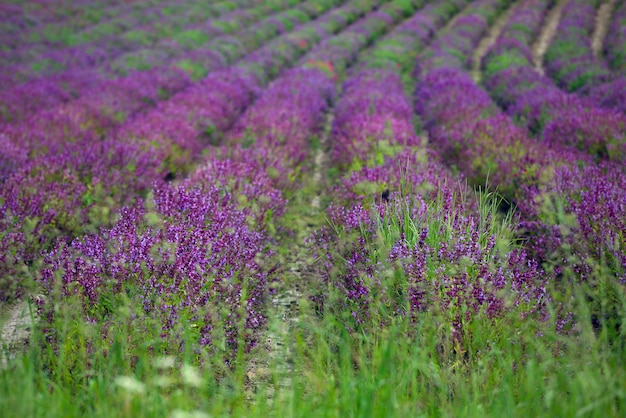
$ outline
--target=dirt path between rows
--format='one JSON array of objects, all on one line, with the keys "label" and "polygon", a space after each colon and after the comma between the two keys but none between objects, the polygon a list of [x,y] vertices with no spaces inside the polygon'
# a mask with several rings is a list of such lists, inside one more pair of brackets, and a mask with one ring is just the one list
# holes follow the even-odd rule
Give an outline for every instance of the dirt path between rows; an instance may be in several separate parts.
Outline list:
[{"label": "dirt path between rows", "polygon": [[550,10],[544,21],[543,27],[535,42],[532,46],[533,62],[535,68],[541,75],[545,75],[545,71],[543,65],[543,58],[555,34],[563,12],[564,8],[568,2],[568,0],[559,0],[555,7]]},{"label": "dirt path between rows", "polygon": [[293,383],[293,373],[294,367],[291,336],[300,319],[300,301],[304,296],[298,284],[315,280],[312,266],[313,260],[309,259],[310,251],[305,241],[313,232],[322,217],[320,198],[328,188],[323,174],[329,164],[327,155],[330,144],[331,129],[334,118],[334,107],[327,111],[320,137],[320,144],[313,156],[313,169],[304,187],[309,192],[298,197],[304,201],[295,203],[302,212],[303,223],[293,231],[295,236],[287,239],[283,245],[289,247],[289,253],[282,262],[284,270],[275,293],[272,297],[268,314],[270,323],[263,342],[263,349],[267,355],[265,359],[253,359],[248,367],[247,376],[252,386],[261,382],[270,383],[274,377],[281,393],[276,394],[273,385],[265,385],[268,399],[273,399],[278,395],[282,401],[289,396]]},{"label": "dirt path between rows", "polygon": [[25,346],[28,342],[30,335],[32,323],[30,312],[30,307],[27,301],[21,300],[3,307],[3,320],[0,336],[0,370],[5,369],[8,365],[9,361],[15,357]]},{"label": "dirt path between rows", "polygon": [[598,58],[602,56],[602,49],[608,30],[612,14],[616,6],[617,0],[610,0],[607,2],[602,4],[598,9],[596,16],[596,22],[594,31],[592,35],[592,50],[595,57]]},{"label": "dirt path between rows", "polygon": [[512,13],[516,6],[516,4],[514,4],[500,15],[489,29],[486,35],[480,41],[472,56],[471,75],[473,80],[478,84],[480,83],[482,76],[481,66],[483,57],[484,57],[497,40]]}]

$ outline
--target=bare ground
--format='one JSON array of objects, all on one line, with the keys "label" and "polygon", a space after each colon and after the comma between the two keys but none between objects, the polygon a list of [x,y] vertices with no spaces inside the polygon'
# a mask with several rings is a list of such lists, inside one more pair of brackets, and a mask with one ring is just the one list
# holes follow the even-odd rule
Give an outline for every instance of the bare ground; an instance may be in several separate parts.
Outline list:
[{"label": "bare ground", "polygon": [[[279,396],[281,400],[288,394],[292,384],[293,367],[292,342],[290,338],[292,328],[296,326],[300,319],[300,302],[304,296],[298,288],[298,283],[316,280],[312,266],[313,260],[308,259],[309,249],[304,241],[313,231],[314,227],[305,222],[295,231],[298,236],[287,238],[287,242],[292,241],[290,251],[283,261],[283,270],[276,294],[272,297],[268,314],[270,323],[261,348],[263,355],[254,358],[250,361],[247,373],[250,392],[248,397],[251,401],[256,386],[264,382],[269,400]],[[309,190],[312,190],[312,196],[304,196],[309,199],[307,213],[302,215],[310,218],[319,215],[320,207],[320,197],[327,188],[322,175],[328,164],[327,153],[331,128],[335,113],[332,108],[327,113],[320,139],[320,145],[313,155],[313,171],[308,182]],[[276,385],[281,393],[275,394]]]},{"label": "bare ground", "polygon": [[532,44],[533,62],[535,69],[544,76],[545,72],[543,65],[543,58],[555,34],[563,12],[563,10],[569,0],[559,0],[555,6],[549,12],[545,19],[543,27],[533,46]]},{"label": "bare ground", "polygon": [[21,300],[2,307],[3,311],[2,315],[3,319],[0,337],[0,370],[6,368],[10,360],[15,357],[17,353],[23,349],[28,342],[30,335],[32,323],[29,304],[26,300]]},{"label": "bare ground", "polygon": [[594,31],[592,35],[592,50],[595,57],[601,57],[604,40],[607,34],[608,28],[610,24],[611,16],[618,0],[609,0],[601,5],[598,9],[596,16],[596,22]]}]

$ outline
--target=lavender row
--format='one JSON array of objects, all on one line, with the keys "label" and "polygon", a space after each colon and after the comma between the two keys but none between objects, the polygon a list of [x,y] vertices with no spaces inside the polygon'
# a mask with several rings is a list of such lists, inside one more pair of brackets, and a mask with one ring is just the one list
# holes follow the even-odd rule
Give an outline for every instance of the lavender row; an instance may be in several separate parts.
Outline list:
[{"label": "lavender row", "polygon": [[[187,21],[183,20],[184,15],[178,17],[179,24],[174,22],[172,16],[166,16],[161,14],[160,10],[156,10],[152,13],[160,16],[161,24],[157,21],[153,27],[134,27],[120,36],[110,35],[103,42],[96,43],[90,42],[59,49],[50,50],[47,46],[32,59],[18,66],[15,65],[16,59],[8,56],[8,62],[14,64],[5,70],[15,73],[14,77],[27,80],[33,76],[51,75],[61,72],[70,72],[75,74],[84,71],[93,71],[102,67],[99,72],[109,73],[113,71],[122,72],[131,68],[144,69],[158,65],[165,65],[173,50],[179,54],[183,51],[182,46],[177,42],[200,37],[204,40],[208,39],[203,31],[194,28],[199,23],[193,23],[189,17]],[[244,9],[225,15],[227,20],[223,22],[228,28],[228,23],[238,16],[248,17],[247,23],[251,23],[251,19],[260,12],[267,13],[299,2],[295,0],[266,2],[263,6],[249,10],[253,13],[246,13]],[[161,42],[156,49],[140,49],[142,44],[155,42],[160,38],[172,38],[165,42]],[[217,17],[204,23],[218,22],[222,20]],[[141,50],[135,54],[131,52],[137,49]],[[236,24],[229,27],[236,30]]]},{"label": "lavender row", "polygon": [[[323,279],[313,299],[320,310],[328,310],[338,317],[352,330],[371,325],[380,326],[394,316],[406,317],[415,322],[427,311],[440,317],[451,330],[454,343],[463,348],[471,339],[470,323],[479,320],[484,327],[488,321],[495,326],[497,318],[511,313],[525,317],[540,314],[545,297],[546,281],[541,270],[521,251],[510,248],[506,251],[495,251],[495,242],[510,240],[503,231],[487,226],[492,221],[480,216],[475,201],[462,199],[470,192],[443,165],[437,154],[415,139],[412,107],[400,77],[401,72],[410,73],[412,68],[400,66],[392,70],[366,69],[368,65],[376,66],[375,47],[357,67],[357,73],[345,82],[343,96],[337,106],[338,128],[360,121],[358,135],[352,137],[352,146],[344,150],[343,160],[362,161],[364,155],[377,155],[364,164],[354,164],[332,192],[333,202],[326,212],[331,225],[318,231],[312,239],[320,260],[319,272]],[[405,43],[385,56],[393,62],[401,61],[412,45],[418,51],[462,4],[451,1],[427,7],[388,36],[387,40],[402,39]],[[368,108],[369,118],[352,112],[360,105]],[[388,126],[404,128],[392,133],[382,127],[380,121]],[[329,302],[329,289],[340,293],[333,302]],[[372,144],[380,144],[376,152],[371,152]],[[370,153],[364,154],[361,150],[370,148]],[[415,140],[404,141],[404,136]]]},{"label": "lavender row", "polygon": [[459,0],[435,4],[426,4],[424,9],[410,17],[372,47],[362,54],[353,72],[357,72],[366,68],[385,68],[402,73],[408,73],[412,69],[417,55],[424,45],[432,39],[435,34],[452,15],[460,10],[464,2]]},{"label": "lavender row", "polygon": [[[124,211],[121,221],[109,232],[74,241],[70,247],[60,246],[48,256],[43,273],[43,281],[53,299],[77,297],[84,304],[83,314],[98,319],[104,315],[98,308],[99,295],[108,295],[114,300],[125,289],[133,303],[141,308],[141,316],[133,325],[140,326],[144,314],[162,327],[161,337],[172,347],[177,346],[180,327],[194,327],[197,338],[195,348],[200,352],[206,349],[217,350],[224,345],[225,356],[233,361],[238,347],[250,348],[255,344],[259,329],[265,322],[264,306],[268,288],[267,262],[260,264],[262,258],[270,259],[267,250],[266,222],[284,213],[285,200],[274,186],[275,178],[270,177],[252,154],[240,151],[235,159],[221,159],[214,155],[179,186],[159,185],[153,191],[154,201],[132,211]],[[341,14],[336,11],[323,18],[329,22],[341,26]],[[318,32],[301,30],[299,36],[310,44]],[[344,12],[357,14],[358,7],[345,7]],[[41,312],[52,316],[47,302]],[[59,296],[52,290],[60,285],[62,292]],[[234,80],[233,87],[241,85],[241,80]],[[105,269],[105,265],[114,265],[116,269]],[[359,8],[371,7],[359,3]],[[244,73],[241,68],[231,70]],[[225,99],[233,96],[227,93]]]},{"label": "lavender row", "polygon": [[[3,93],[4,105],[0,107],[1,120],[9,122],[26,118],[26,116],[41,108],[48,107],[58,103],[68,102],[73,98],[92,91],[107,90],[108,80],[99,81],[98,75],[88,71],[83,71],[66,73],[62,75],[35,80],[18,86]],[[188,53],[184,58],[193,62],[194,68],[203,73],[221,68],[247,52],[242,48],[238,48],[234,53],[228,54],[214,50],[200,50]],[[268,23],[270,27],[274,27],[271,19]],[[96,88],[92,86],[97,82]],[[89,88],[87,92],[83,90]]]},{"label": "lavender row", "polygon": [[[163,324],[163,338],[177,342],[176,332],[180,326],[188,327],[189,318],[198,335],[198,348],[210,346],[214,351],[219,345],[216,337],[226,339],[226,349],[232,356],[241,342],[248,348],[254,345],[257,331],[265,321],[263,306],[268,289],[267,282],[270,278],[257,261],[266,254],[263,249],[266,244],[266,223],[284,212],[285,202],[275,184],[280,183],[268,168],[279,169],[266,161],[261,162],[257,157],[259,153],[270,155],[275,151],[270,145],[261,143],[247,151],[234,146],[234,160],[213,156],[178,187],[157,186],[154,191],[155,199],[151,217],[165,220],[165,234],[160,223],[147,223],[144,212],[123,223],[125,234],[121,240],[119,233],[105,234],[102,245],[93,245],[91,237],[72,243],[72,249],[55,251],[46,263],[45,278],[52,283],[46,286],[51,291],[59,283],[54,277],[62,277],[63,297],[71,297],[74,291],[84,303],[86,315],[99,316],[96,294],[119,294],[121,289],[138,289],[133,300],[143,308],[143,312]],[[163,275],[161,258],[153,256],[162,248],[169,249],[184,246],[185,250],[167,255],[168,271]],[[357,6],[346,6],[343,13],[358,15],[371,6],[358,1]],[[81,266],[105,266],[104,260],[120,267],[121,273],[97,268],[86,269]],[[175,211],[163,211],[161,201],[164,194],[174,202]],[[314,31],[302,31],[301,38],[311,42],[323,26]],[[336,11],[326,18],[341,26],[341,14]],[[212,221],[214,217],[236,220],[228,225]],[[190,264],[197,272],[188,280]],[[140,271],[137,267],[140,256],[145,267]],[[217,202],[207,208],[203,200]],[[180,231],[195,231],[192,236]],[[137,237],[136,231],[148,231]],[[207,259],[207,248],[213,257]],[[166,303],[153,303],[157,299]],[[169,218],[174,212],[176,219]],[[176,286],[167,286],[172,281]],[[42,311],[47,312],[47,304]]]},{"label": "lavender row", "polygon": [[542,13],[547,9],[549,1],[530,0],[519,4],[496,42],[483,59],[483,65],[485,69],[485,84],[490,93],[509,115],[513,115],[535,135],[548,145],[555,144],[574,147],[600,159],[623,160],[626,155],[626,117],[621,113],[613,110],[601,108],[590,100],[562,91],[548,78],[537,73],[533,68],[531,47],[532,37],[539,32]]},{"label": "lavender row", "polygon": [[[197,333],[199,346],[225,347],[230,357],[241,341],[248,347],[253,345],[255,336],[250,333],[262,324],[264,318],[260,311],[265,289],[266,274],[258,265],[257,258],[265,253],[261,234],[248,228],[249,213],[235,207],[243,193],[228,194],[225,187],[214,186],[220,179],[220,174],[227,164],[208,167],[198,174],[206,188],[189,190],[161,187],[155,188],[152,210],[142,208],[140,203],[122,213],[120,221],[112,229],[74,242],[70,247],[63,244],[47,255],[40,277],[41,284],[49,293],[51,304],[39,306],[41,311],[51,320],[53,304],[60,301],[52,296],[62,296],[64,304],[73,298],[82,297],[87,320],[111,315],[119,299],[121,290],[144,310],[144,314],[133,323],[139,327],[148,317],[151,325],[157,322],[163,336],[169,336],[168,350],[175,349],[181,325]],[[96,175],[92,164],[104,165],[101,156],[114,153],[113,149],[95,147],[89,157],[68,168],[88,171],[81,174]],[[119,166],[137,165],[143,153],[137,153],[134,161],[121,161]],[[138,179],[149,178],[135,168],[126,176],[139,175]],[[70,172],[63,169],[64,182],[71,186]],[[244,165],[233,167],[234,173],[245,173]],[[113,176],[123,174],[111,172],[112,166],[104,170]],[[60,275],[66,280],[62,284],[55,281]],[[11,251],[2,251],[3,256],[12,256]],[[129,146],[119,150],[128,155]],[[255,172],[257,184],[262,176]],[[83,176],[79,173],[74,179],[80,181]],[[50,334],[50,342],[54,344],[54,334]],[[54,176],[53,170],[43,174]],[[158,225],[153,224],[155,217],[159,219]],[[194,274],[187,268],[194,265]],[[110,184],[119,183],[112,177]],[[189,244],[196,252],[188,251]],[[183,231],[195,231],[189,235]]]},{"label": "lavender row", "polygon": [[382,158],[385,152],[390,152],[393,147],[419,144],[419,140],[416,136],[412,105],[405,96],[401,74],[410,72],[412,65],[407,58],[416,57],[420,49],[431,40],[435,32],[462,6],[461,2],[448,2],[441,5],[430,5],[396,28],[362,56],[343,86],[343,97],[337,104],[333,126],[332,159],[335,165],[344,167],[359,166],[369,159]]},{"label": "lavender row", "polygon": [[159,1],[146,2],[118,7],[107,7],[91,13],[101,16],[98,22],[84,27],[80,30],[72,25],[72,15],[57,24],[50,26],[46,25],[40,30],[21,32],[19,38],[12,44],[13,48],[18,48],[22,45],[42,44],[48,47],[69,46],[85,43],[97,42],[110,40],[111,36],[115,36],[132,29],[161,19],[166,16],[170,18],[170,24],[179,24],[198,23],[207,19],[214,18],[239,8],[252,7],[256,3],[251,0],[233,0],[210,3],[194,0],[177,1],[173,0],[157,0]]},{"label": "lavender row", "polygon": [[623,75],[626,68],[626,26],[626,5],[622,2],[614,12],[612,21],[609,27],[604,49],[607,61],[615,76],[615,79],[609,82],[596,85],[590,88],[589,97],[597,103],[604,107],[617,109],[626,114],[626,76]]},{"label": "lavender row", "polygon": [[205,79],[148,112],[119,127],[117,137],[130,143],[141,143],[153,149],[158,149],[167,171],[179,176],[184,173],[187,166],[192,163],[202,149],[208,144],[218,144],[222,142],[223,135],[233,124],[267,82],[305,53],[311,46],[340,29],[348,22],[357,18],[368,6],[357,6],[350,4],[343,7],[334,9],[318,19],[299,27],[296,31],[278,38],[264,47],[241,59],[233,68],[209,74]]},{"label": "lavender row", "polygon": [[546,68],[551,77],[562,87],[568,91],[583,95],[588,95],[596,102],[605,107],[626,111],[626,77],[622,74],[614,73],[609,69],[605,60],[594,56],[591,46],[591,36],[595,27],[595,19],[596,11],[599,1],[571,0],[565,8],[554,39],[547,51],[545,56]]},{"label": "lavender row", "polygon": [[596,0],[570,0],[563,12],[554,39],[546,52],[544,60],[547,72],[562,86],[569,91],[587,90],[591,85],[607,82],[610,77],[610,72],[605,63],[594,57],[591,46],[591,36],[595,27],[596,10],[602,1]]},{"label": "lavender row", "polygon": [[[623,171],[608,162],[597,166],[588,155],[553,144],[550,148],[534,142],[506,116],[496,108],[485,91],[479,88],[464,71],[458,68],[444,67],[432,70],[422,76],[415,94],[416,108],[424,120],[432,143],[444,155],[444,160],[454,165],[475,185],[484,185],[488,182],[517,206],[523,220],[521,232],[528,238],[528,246],[537,258],[551,267],[557,276],[566,273],[575,280],[595,282],[599,276],[612,277],[624,283],[626,267],[623,227],[626,217],[624,208]],[[449,43],[446,48],[454,54],[454,43]],[[464,45],[457,50],[461,58]]]},{"label": "lavender row", "polygon": [[387,3],[346,29],[339,35],[323,42],[301,59],[297,68],[288,72],[270,85],[253,106],[248,109],[229,134],[228,142],[241,142],[247,147],[275,150],[272,156],[262,155],[263,161],[279,161],[278,166],[284,167],[281,171],[282,177],[293,178],[294,168],[303,169],[302,162],[306,160],[309,147],[308,140],[320,132],[325,113],[336,93],[335,79],[344,77],[346,68],[353,62],[358,51],[374,39],[391,24],[395,22],[405,13],[410,13],[417,4],[406,7],[406,2],[393,2]]},{"label": "lavender row", "polygon": [[[191,81],[183,71],[174,69],[165,71],[161,69],[147,72],[136,72],[124,78],[104,80],[86,89],[78,99],[53,106],[48,110],[37,111],[20,123],[5,125],[0,131],[7,139],[23,148],[30,157],[58,153],[70,143],[84,141],[98,141],[114,127],[136,114],[190,85]],[[48,103],[42,102],[29,103],[37,108]]]},{"label": "lavender row", "polygon": [[61,4],[53,2],[34,4],[0,4],[0,23],[2,24],[0,33],[7,39],[15,39],[19,42],[23,42],[21,37],[25,33],[47,30],[54,32],[62,25],[76,30],[86,26],[96,24],[105,19],[110,19],[124,11],[129,6],[121,6],[119,1],[109,2],[75,1],[70,4],[65,3]]},{"label": "lavender row", "polygon": [[[163,337],[176,341],[176,328],[191,321],[198,334],[198,346],[216,346],[214,339],[217,335],[226,339],[227,352],[234,353],[242,340],[248,348],[255,344],[255,331],[266,321],[262,309],[267,287],[267,275],[257,263],[265,245],[264,222],[284,212],[284,200],[272,185],[275,181],[249,152],[239,152],[237,161],[212,158],[178,187],[161,185],[154,188],[154,208],[149,213],[153,223],[146,222],[146,211],[129,219],[125,210],[121,222],[110,232],[104,231],[104,241],[91,237],[75,241],[70,248],[62,245],[49,255],[43,274],[44,286],[56,297],[78,297],[84,304],[85,313],[93,318],[103,314],[98,308],[99,295],[110,295],[113,300],[122,288],[128,293],[146,296],[133,298],[146,314],[163,324]],[[185,250],[167,254],[167,272],[163,274],[164,262],[154,254],[183,245]],[[163,211],[161,202],[164,194],[176,211]],[[229,224],[213,222],[214,217],[237,220]],[[328,14],[341,26],[341,13]],[[314,31],[302,31],[301,37],[316,35]],[[197,272],[188,280],[190,264]],[[359,14],[356,7],[345,7],[346,11]],[[61,285],[62,295],[56,295],[52,290]],[[165,233],[160,221],[155,225],[154,218],[164,219]],[[99,267],[112,264],[117,267],[112,270]],[[51,314],[47,303],[41,311]],[[215,202],[209,207],[204,203],[205,199]],[[206,256],[207,248],[211,249],[211,259]],[[196,231],[190,236],[180,231]],[[207,315],[206,310],[223,316]],[[233,86],[241,84],[241,80],[236,80]],[[125,232],[121,238],[118,228]],[[234,240],[240,241],[232,249]],[[272,153],[270,147],[263,152]],[[156,304],[155,299],[166,302]],[[194,250],[186,249],[191,244]],[[172,281],[176,286],[167,286]]]},{"label": "lavender row", "polygon": [[[94,63],[100,67],[104,73],[124,74],[133,69],[142,70],[173,65],[189,68],[190,64],[196,64],[191,67],[201,70],[201,75],[205,75],[207,71],[202,67],[214,68],[218,65],[225,65],[223,56],[228,54],[224,51],[219,51],[218,35],[233,44],[250,33],[252,28],[265,28],[265,32],[273,32],[258,34],[258,46],[269,38],[277,35],[278,29],[271,30],[281,19],[292,24],[296,13],[300,13],[298,17],[304,19],[314,18],[316,14],[304,15],[299,4],[303,0],[278,0],[245,9],[239,9],[201,23],[189,23],[171,24],[171,16],[164,16],[163,21],[169,24],[133,30],[122,35],[112,37],[102,44],[105,47],[95,50],[101,53],[94,59],[87,53],[88,60],[84,60],[80,52],[93,47],[88,44],[83,47],[70,48],[66,51],[55,51],[53,62],[65,68],[78,69],[87,69],[93,67]],[[274,21],[268,14],[289,9],[273,16]],[[78,54],[66,54],[78,48]],[[221,53],[219,59],[216,55],[215,48]],[[63,62],[67,58],[73,61],[69,63]],[[235,37],[225,37],[232,33]],[[213,38],[214,42],[206,43]]]},{"label": "lavender row", "polygon": [[[257,261],[267,251],[262,232],[250,227],[250,218],[256,214],[259,229],[266,218],[265,213],[269,210],[278,217],[284,202],[278,193],[271,189],[266,176],[250,163],[211,160],[178,188],[158,184],[153,191],[155,198],[144,206],[154,209],[142,208],[143,202],[137,203],[135,209],[122,211],[122,218],[113,229],[75,241],[69,246],[61,242],[54,252],[48,255],[41,273],[42,286],[49,292],[52,303],[41,307],[42,313],[53,319],[50,308],[59,296],[66,302],[73,297],[78,297],[84,305],[84,313],[89,319],[108,314],[99,307],[103,297],[110,301],[117,298],[121,289],[126,290],[146,315],[162,327],[162,337],[174,347],[178,341],[176,336],[182,326],[196,328],[199,346],[225,347],[227,356],[233,355],[241,342],[250,349],[257,336],[254,331],[264,324],[265,318],[262,312],[267,273],[261,269]],[[221,90],[223,102],[238,100],[233,91]],[[227,88],[241,87],[241,79],[222,80]],[[240,209],[245,199],[255,208]],[[150,179],[149,173],[139,173],[141,179]],[[195,273],[190,276],[189,265],[194,265]],[[161,219],[157,225],[145,219]],[[192,236],[180,232],[194,230]],[[140,160],[135,160],[137,166],[144,167]],[[61,288],[60,296],[52,290]],[[194,251],[188,251],[187,246],[192,244]],[[63,276],[62,284],[55,280]],[[220,87],[213,82],[212,88]]]},{"label": "lavender row", "polygon": [[[211,75],[191,89],[175,97],[147,116],[134,120],[121,128],[115,138],[97,141],[80,141],[65,147],[62,153],[39,157],[14,172],[5,182],[2,210],[3,248],[3,264],[7,270],[1,275],[8,281],[3,287],[10,285],[22,286],[23,266],[36,262],[39,253],[57,241],[69,241],[74,237],[111,223],[119,207],[132,202],[146,193],[154,180],[162,182],[169,169],[178,174],[198,156],[193,153],[204,146],[202,135],[211,126],[217,129],[232,123],[248,104],[260,84],[247,68],[243,59],[241,66]],[[319,19],[261,49],[257,54],[281,58],[272,66],[288,64],[288,57],[283,54],[288,46],[296,58],[305,51],[302,41],[309,45],[317,41],[320,31],[332,31],[340,29],[347,19],[342,12],[356,16],[360,8],[347,6],[344,10],[336,9]]]},{"label": "lavender row", "polygon": [[[230,29],[219,25],[221,34],[212,36],[203,28],[191,29],[179,34],[182,36],[161,43],[152,48],[147,48],[125,54],[112,64],[119,73],[126,70],[124,62],[130,60],[131,68],[135,66],[170,65],[196,71],[196,75],[204,75],[212,70],[228,65],[252,51],[260,47],[269,40],[290,31],[296,26],[315,18],[328,9],[329,1],[318,2],[295,0],[277,2],[271,10],[283,10],[270,16],[262,15],[263,19],[248,20],[246,26],[241,23],[241,12],[234,13],[230,21],[219,21],[229,25]],[[268,4],[263,4],[262,8],[266,9]],[[329,2],[336,5],[338,2]],[[239,30],[240,25],[244,27]],[[289,6],[288,10],[283,9]]]},{"label": "lavender row", "polygon": [[[486,32],[489,25],[503,8],[507,6],[510,1],[492,1],[479,1],[472,5],[472,13],[463,14],[455,23],[455,30],[448,31],[437,38],[423,55],[415,72],[427,72],[437,68],[449,67],[460,68],[467,66],[471,59],[471,53],[475,46]],[[454,45],[454,50],[449,49],[450,45]]]},{"label": "lavender row", "polygon": [[279,191],[266,187],[270,182],[267,176],[252,165],[227,161],[212,161],[197,173],[198,183],[186,182],[178,186],[156,185],[150,199],[123,210],[119,219],[111,229],[106,229],[67,244],[61,243],[46,255],[40,270],[39,284],[47,296],[46,302],[39,300],[39,313],[47,322],[50,344],[54,345],[55,304],[75,306],[74,314],[77,320],[97,321],[107,327],[119,324],[117,305],[131,306],[135,314],[130,327],[141,329],[156,329],[153,346],[156,353],[169,354],[185,350],[199,355],[208,354],[226,360],[229,365],[238,358],[237,353],[247,351],[256,344],[260,329],[266,322],[265,309],[271,270],[266,260],[271,260],[266,233],[250,221],[254,211],[241,205],[244,199],[268,201],[284,207]]},{"label": "lavender row", "polygon": [[[55,107],[48,111],[37,112],[18,125],[10,126],[6,129],[5,135],[17,142],[24,143],[31,149],[45,144],[49,147],[53,143],[60,147],[68,140],[75,140],[85,135],[93,135],[100,136],[126,120],[146,107],[144,101],[128,101],[128,91],[114,87],[121,82],[117,80],[104,80],[80,95],[79,99]],[[49,105],[48,101],[54,101],[55,97],[50,95],[42,97],[45,101],[39,103],[31,100],[23,101],[30,96],[23,96],[23,91],[19,89],[11,93],[20,94],[17,101],[7,102],[7,106],[16,107],[7,113],[12,114],[19,113],[20,107],[27,106],[39,107],[44,104]],[[218,65],[223,62],[219,54],[215,53],[208,57],[216,58],[212,62]],[[161,72],[177,72],[173,70],[165,71],[161,69],[150,72],[153,76],[161,77]],[[137,74],[129,78],[130,82],[135,78],[146,79],[147,75]],[[105,96],[105,100],[97,100],[103,90],[111,97]],[[152,80],[153,87],[159,87],[158,78]],[[330,8],[335,2],[326,2],[325,7]],[[240,55],[246,52],[240,50]],[[73,115],[68,119],[67,114]],[[42,93],[49,92],[49,88]],[[273,25],[270,19],[269,26]],[[52,135],[49,128],[53,129]]]},{"label": "lavender row", "polygon": [[241,60],[233,69],[209,75],[205,80],[158,106],[152,111],[130,121],[118,130],[118,138],[131,143],[142,143],[151,148],[158,149],[167,171],[180,176],[208,143],[217,144],[223,142],[222,137],[251,102],[264,85],[301,56],[314,45],[324,38],[329,36],[360,16],[372,6],[364,2],[353,2],[343,7],[335,9],[318,19],[303,26],[294,32],[279,38]]},{"label": "lavender row", "polygon": [[[162,8],[157,6],[165,1],[150,2],[139,5],[120,7],[106,7],[98,9],[81,7],[74,15],[70,14],[63,21],[45,25],[38,30],[28,31],[20,30],[12,37],[7,36],[5,42],[10,47],[4,55],[3,61],[10,63],[27,62],[37,58],[39,54],[58,47],[76,46],[80,43],[75,41],[90,30],[101,33],[101,35],[107,36],[107,31],[123,31],[128,30],[147,21],[159,18]],[[91,16],[98,21],[91,25],[73,25],[73,16],[86,16]]]}]

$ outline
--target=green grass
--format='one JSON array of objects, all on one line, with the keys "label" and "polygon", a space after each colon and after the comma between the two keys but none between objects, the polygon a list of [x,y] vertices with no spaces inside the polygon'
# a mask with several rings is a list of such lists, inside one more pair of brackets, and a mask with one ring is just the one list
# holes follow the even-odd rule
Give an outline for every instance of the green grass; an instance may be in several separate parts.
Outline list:
[{"label": "green grass", "polygon": [[[540,336],[524,332],[523,322],[502,322],[501,327],[510,337],[493,343],[488,351],[461,357],[437,343],[445,332],[434,316],[426,315],[417,323],[399,322],[369,334],[350,334],[334,316],[320,319],[308,310],[306,300],[300,300],[302,315],[297,327],[290,331],[288,342],[292,349],[293,370],[289,387],[282,388],[278,365],[269,362],[267,375],[256,381],[249,380],[245,361],[228,370],[214,366],[201,369],[187,355],[155,356],[146,347],[128,356],[129,339],[136,343],[148,336],[137,330],[120,330],[112,344],[94,348],[81,362],[71,360],[63,351],[54,356],[35,344],[12,364],[11,370],[0,372],[0,406],[4,416],[92,417],[172,417],[176,416],[321,417],[493,416],[600,417],[622,416],[626,408],[626,351],[610,344],[603,332],[597,333],[583,322],[577,336],[562,336],[551,330]],[[41,367],[44,357],[55,358],[58,368],[55,374]],[[260,350],[250,355],[265,358]],[[473,329],[481,339],[481,326]]]},{"label": "green grass", "polygon": [[[27,350],[11,362],[9,368],[0,372],[0,409],[5,417],[43,416],[48,417],[205,417],[228,416],[263,417],[491,417],[619,417],[626,413],[626,355],[624,335],[611,329],[592,326],[593,313],[582,288],[571,288],[568,297],[559,299],[574,313],[577,325],[568,334],[558,333],[553,325],[540,326],[513,314],[500,317],[496,323],[473,322],[466,324],[473,340],[462,351],[454,344],[446,313],[428,310],[412,321],[402,316],[389,317],[382,327],[378,319],[357,331],[348,331],[349,313],[335,308],[318,313],[309,301],[308,282],[304,280],[294,319],[288,329],[270,306],[267,336],[281,332],[285,344],[271,353],[262,343],[249,353],[238,352],[234,359],[218,344],[209,351],[193,352],[194,330],[182,324],[177,330],[188,343],[182,347],[167,345],[160,337],[160,328],[122,296],[112,308],[108,324],[90,323],[77,316],[71,299],[56,307],[52,349],[38,325]],[[496,198],[479,194],[478,209],[486,231],[512,241],[511,217],[493,216],[498,211]],[[382,243],[403,228],[420,226],[409,222],[381,222]],[[293,196],[293,218],[308,210],[304,198],[314,190],[306,189]],[[294,242],[286,240],[277,251],[288,258]],[[279,285],[278,293],[294,285],[293,279]],[[563,306],[551,306],[552,315]]]},{"label": "green grass", "polygon": [[178,33],[173,36],[173,39],[179,43],[183,48],[195,48],[199,47],[210,40],[210,36],[200,30],[190,29]]}]

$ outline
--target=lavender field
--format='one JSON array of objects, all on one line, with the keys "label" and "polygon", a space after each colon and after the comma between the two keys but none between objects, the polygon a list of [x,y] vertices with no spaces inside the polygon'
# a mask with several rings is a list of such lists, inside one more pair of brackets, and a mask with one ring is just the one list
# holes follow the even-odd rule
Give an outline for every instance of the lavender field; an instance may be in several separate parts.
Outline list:
[{"label": "lavender field", "polygon": [[447,417],[626,417],[626,0],[37,0],[7,0],[0,4],[0,411],[2,417]]}]

